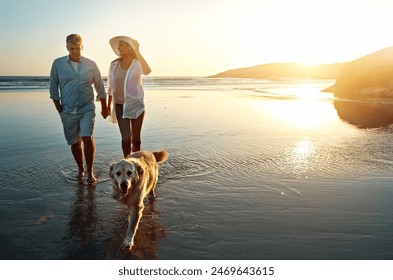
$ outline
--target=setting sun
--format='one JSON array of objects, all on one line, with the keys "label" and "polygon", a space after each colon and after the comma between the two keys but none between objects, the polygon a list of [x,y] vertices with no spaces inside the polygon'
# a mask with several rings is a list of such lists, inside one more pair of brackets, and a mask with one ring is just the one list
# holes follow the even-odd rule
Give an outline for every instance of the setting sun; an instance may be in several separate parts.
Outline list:
[{"label": "setting sun", "polygon": [[331,1],[327,2],[305,0],[293,1],[247,1],[248,5],[237,7],[236,11],[231,10],[232,6],[227,4],[226,10],[232,18],[228,20],[224,13],[221,20],[227,24],[223,33],[230,38],[226,47],[221,50],[221,57],[229,52],[234,52],[236,56],[228,58],[236,66],[250,66],[258,64],[276,62],[295,62],[310,65],[330,63],[348,62],[358,57],[381,48],[390,46],[392,41],[391,36],[381,36],[381,30],[391,25],[390,8],[385,7],[389,3],[378,1]]},{"label": "setting sun", "polygon": [[[393,19],[390,14],[393,8],[393,1],[373,0],[354,1],[356,0],[332,1],[304,0],[292,1],[284,0],[200,1],[191,8],[187,2],[176,0],[171,6],[155,0],[135,4],[122,1],[113,1],[113,6],[94,2],[94,13],[98,15],[88,20],[79,12],[71,26],[58,17],[48,17],[50,7],[43,1],[15,1],[1,9],[0,17],[6,27],[2,29],[2,37],[6,43],[0,56],[1,75],[47,75],[51,59],[64,53],[64,37],[73,32],[79,32],[85,40],[84,55],[94,59],[103,73],[106,73],[110,62],[115,58],[108,42],[109,38],[121,34],[136,37],[152,66],[152,76],[207,76],[230,69],[277,62],[294,62],[310,64],[346,62],[382,48],[391,46],[393,39],[389,27],[393,25]],[[115,29],[110,25],[102,25],[102,18],[110,17],[120,21]],[[92,1],[77,2],[80,11],[91,9]],[[56,2],[55,9],[60,10],[67,7],[64,1]],[[17,51],[27,40],[31,43],[23,52]],[[21,8],[33,11],[27,14],[19,15]]]}]

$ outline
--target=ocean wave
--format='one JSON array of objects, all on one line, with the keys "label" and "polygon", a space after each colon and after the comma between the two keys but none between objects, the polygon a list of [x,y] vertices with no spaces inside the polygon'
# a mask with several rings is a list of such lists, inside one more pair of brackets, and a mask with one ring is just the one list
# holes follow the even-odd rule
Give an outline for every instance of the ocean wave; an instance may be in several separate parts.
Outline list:
[{"label": "ocean wave", "polygon": [[0,91],[21,91],[19,90],[28,91],[34,91],[38,90],[49,89],[49,77],[42,77],[38,76],[32,77],[28,77],[12,76],[6,77],[2,76],[4,77],[0,77]]},{"label": "ocean wave", "polygon": [[[143,77],[144,88],[149,91],[160,90],[168,90],[175,91],[179,90],[196,91],[201,91],[228,92],[235,91],[252,97],[261,98],[297,99],[299,94],[307,94],[321,99],[320,90],[324,88],[329,84],[330,80],[292,80],[294,79],[287,80],[275,81],[259,79],[219,78],[189,77],[150,77]],[[0,92],[21,91],[25,92],[48,91],[49,89],[50,78],[47,76],[0,76]],[[105,89],[107,87],[107,78],[103,77]]]}]

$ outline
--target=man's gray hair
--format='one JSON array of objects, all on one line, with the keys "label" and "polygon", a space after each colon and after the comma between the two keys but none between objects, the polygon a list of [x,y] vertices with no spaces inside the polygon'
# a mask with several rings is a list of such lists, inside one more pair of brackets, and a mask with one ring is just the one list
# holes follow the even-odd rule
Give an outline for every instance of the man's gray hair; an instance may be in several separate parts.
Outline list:
[{"label": "man's gray hair", "polygon": [[83,43],[82,38],[79,34],[71,34],[66,37],[66,43],[67,45],[71,43],[78,43],[82,44]]}]

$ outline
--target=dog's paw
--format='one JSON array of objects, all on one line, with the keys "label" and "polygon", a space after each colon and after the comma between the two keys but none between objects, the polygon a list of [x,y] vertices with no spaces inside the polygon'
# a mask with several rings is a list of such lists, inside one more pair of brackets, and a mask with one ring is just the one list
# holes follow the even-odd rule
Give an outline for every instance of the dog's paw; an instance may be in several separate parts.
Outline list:
[{"label": "dog's paw", "polygon": [[123,243],[124,246],[130,250],[133,248],[134,244],[134,242],[132,238],[126,238]]}]

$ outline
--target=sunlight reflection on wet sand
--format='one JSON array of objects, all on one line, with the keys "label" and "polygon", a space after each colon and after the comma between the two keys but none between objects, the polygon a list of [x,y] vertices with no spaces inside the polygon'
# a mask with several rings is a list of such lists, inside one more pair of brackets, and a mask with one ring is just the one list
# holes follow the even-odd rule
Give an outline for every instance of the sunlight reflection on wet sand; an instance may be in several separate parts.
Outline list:
[{"label": "sunlight reflection on wet sand", "polygon": [[[390,153],[393,149],[389,130],[360,130],[339,120],[331,101],[327,99],[300,98],[293,92],[280,99],[237,91],[150,90],[146,99],[147,112],[143,132],[143,148],[149,150],[168,149],[170,159],[161,166],[157,193],[159,198],[145,215],[145,235],[138,240],[148,239],[152,242],[148,247],[140,246],[142,252],[126,253],[119,248],[127,217],[127,212],[112,199],[108,168],[110,163],[121,158],[120,137],[117,127],[100,118],[98,105],[95,134],[97,149],[95,169],[98,180],[95,190],[77,189],[73,175],[76,170],[71,154],[62,134],[61,124],[47,93],[1,93],[2,109],[8,117],[1,120],[1,125],[8,135],[0,140],[3,154],[8,160],[2,164],[1,175],[4,187],[0,196],[3,225],[1,235],[5,241],[2,258],[93,258],[226,259],[242,259],[385,258],[392,257],[391,238],[391,221],[393,191],[389,188],[393,166]],[[26,240],[26,233],[34,232],[34,240]],[[25,170],[25,176],[18,176],[20,169]],[[81,231],[81,225],[88,227],[86,232]],[[32,109],[22,111],[30,104]],[[378,227],[378,233],[369,229]]]}]

